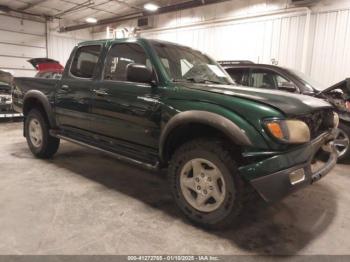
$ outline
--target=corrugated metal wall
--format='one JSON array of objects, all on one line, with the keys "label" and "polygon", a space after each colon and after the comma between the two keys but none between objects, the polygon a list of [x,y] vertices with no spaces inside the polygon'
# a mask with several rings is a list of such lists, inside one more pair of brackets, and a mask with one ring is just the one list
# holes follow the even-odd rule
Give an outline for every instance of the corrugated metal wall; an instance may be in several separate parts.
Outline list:
[{"label": "corrugated metal wall", "polygon": [[312,49],[310,56],[311,62],[309,68],[309,73],[319,81],[329,85],[350,76],[350,9],[346,10],[323,12],[313,15],[312,22],[314,27]]},{"label": "corrugated metal wall", "polygon": [[[298,70],[302,70],[326,86],[350,77],[350,7],[342,2],[337,0],[333,1],[321,0],[318,6],[313,7],[310,22],[310,31],[305,33],[307,21],[307,9],[299,9],[294,13],[287,9],[283,9],[284,0],[276,0],[274,5],[261,0],[254,0],[256,4],[251,6],[247,3],[242,1],[232,2],[215,6],[172,13],[155,17],[155,29],[143,31],[141,36],[171,41],[187,45],[204,51],[218,60],[241,59],[264,63],[271,63],[272,59],[278,61],[278,65],[290,67]],[[305,60],[303,69],[303,53]],[[243,18],[245,17],[254,16],[254,18]]]},{"label": "corrugated metal wall", "polygon": [[3,15],[0,15],[0,69],[10,71],[15,75],[26,76],[31,76],[35,74],[35,70],[27,61],[28,59],[36,57],[46,57],[45,23],[16,18]]},{"label": "corrugated metal wall", "polygon": [[238,21],[234,21],[223,24],[209,25],[201,27],[175,29],[162,31],[148,32],[144,32],[142,36],[177,42],[204,51],[218,60],[228,60],[232,59],[239,60],[249,60],[262,63],[271,63],[271,59],[275,59],[281,65],[296,68],[301,68],[301,61],[306,15],[291,15],[287,16],[279,16],[267,17],[256,19],[242,19]]}]

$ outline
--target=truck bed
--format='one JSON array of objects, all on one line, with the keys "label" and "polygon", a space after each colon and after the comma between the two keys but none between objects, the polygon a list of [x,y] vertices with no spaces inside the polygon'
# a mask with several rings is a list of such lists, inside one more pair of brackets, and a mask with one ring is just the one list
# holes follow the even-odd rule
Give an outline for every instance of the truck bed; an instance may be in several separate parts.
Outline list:
[{"label": "truck bed", "polygon": [[17,112],[22,112],[23,98],[24,98],[26,93],[31,90],[37,90],[45,94],[49,99],[54,97],[55,89],[57,85],[60,80],[58,79],[33,78],[27,77],[19,77],[14,79],[14,84],[15,82],[12,99],[13,97],[13,103],[14,107]]}]

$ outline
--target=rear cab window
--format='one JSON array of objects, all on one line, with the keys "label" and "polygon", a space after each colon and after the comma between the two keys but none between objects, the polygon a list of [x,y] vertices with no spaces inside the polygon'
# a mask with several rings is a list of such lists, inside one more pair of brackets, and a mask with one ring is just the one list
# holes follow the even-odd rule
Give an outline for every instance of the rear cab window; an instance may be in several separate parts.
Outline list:
[{"label": "rear cab window", "polygon": [[93,77],[98,61],[101,51],[101,45],[90,45],[88,46],[83,46],[78,48],[73,59],[70,70],[71,75],[81,78],[85,78],[89,79]]}]

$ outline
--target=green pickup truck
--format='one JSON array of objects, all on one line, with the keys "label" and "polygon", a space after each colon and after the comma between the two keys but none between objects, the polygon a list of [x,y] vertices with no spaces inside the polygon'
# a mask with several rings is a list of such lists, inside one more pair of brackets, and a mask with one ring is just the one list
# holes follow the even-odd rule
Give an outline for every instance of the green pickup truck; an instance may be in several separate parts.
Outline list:
[{"label": "green pickup truck", "polygon": [[24,135],[33,154],[40,158],[51,158],[59,148],[60,139],[66,140],[109,153],[120,159],[151,169],[167,169],[170,189],[178,206],[191,221],[202,226],[213,228],[223,227],[235,220],[250,195],[258,193],[267,202],[275,201],[298,189],[311,184],[330,172],[338,159],[333,142],[335,129],[340,121],[329,103],[315,98],[276,91],[248,88],[235,85],[225,71],[213,60],[201,52],[168,42],[138,38],[83,42],[74,48],[61,79],[16,78],[13,94],[14,107],[24,113]]}]

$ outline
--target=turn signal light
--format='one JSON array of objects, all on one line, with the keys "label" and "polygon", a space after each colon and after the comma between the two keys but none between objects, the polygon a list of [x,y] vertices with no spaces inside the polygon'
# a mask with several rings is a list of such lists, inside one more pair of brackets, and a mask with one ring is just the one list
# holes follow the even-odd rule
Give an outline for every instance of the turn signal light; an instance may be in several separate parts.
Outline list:
[{"label": "turn signal light", "polygon": [[277,122],[269,122],[271,123],[267,123],[267,126],[272,135],[277,138],[281,139],[285,138],[284,137],[280,124]]}]

